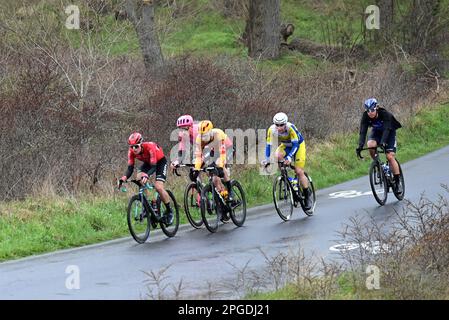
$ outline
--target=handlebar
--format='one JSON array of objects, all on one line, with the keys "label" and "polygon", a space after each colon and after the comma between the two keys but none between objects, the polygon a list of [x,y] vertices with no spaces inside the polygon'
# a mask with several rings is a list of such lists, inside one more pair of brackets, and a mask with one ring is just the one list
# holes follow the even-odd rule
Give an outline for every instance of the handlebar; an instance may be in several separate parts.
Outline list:
[{"label": "handlebar", "polygon": [[192,164],[179,164],[173,169],[173,173],[178,176],[182,176],[181,175],[180,173],[179,175],[178,168],[187,167],[194,167],[194,165]]},{"label": "handlebar", "polygon": [[[125,183],[131,182],[137,185],[139,188],[142,187],[141,181],[139,180],[134,179],[126,181],[119,180],[118,185],[118,189],[120,189],[122,185],[123,184],[127,184]],[[126,190],[125,191],[126,193]]]},{"label": "handlebar", "polygon": [[[286,169],[287,165],[285,165],[284,160],[280,161],[277,161],[278,165],[284,168],[285,167]],[[270,163],[268,163],[263,167],[266,168],[272,164]],[[296,168],[291,164],[288,166],[292,169]]]},{"label": "handlebar", "polygon": [[376,152],[381,153],[386,153],[385,147],[380,145],[379,145],[375,147],[369,147],[360,149],[360,152],[357,153],[357,155],[360,159],[364,159],[363,155],[362,157],[361,155],[361,151],[370,150],[376,150]]}]

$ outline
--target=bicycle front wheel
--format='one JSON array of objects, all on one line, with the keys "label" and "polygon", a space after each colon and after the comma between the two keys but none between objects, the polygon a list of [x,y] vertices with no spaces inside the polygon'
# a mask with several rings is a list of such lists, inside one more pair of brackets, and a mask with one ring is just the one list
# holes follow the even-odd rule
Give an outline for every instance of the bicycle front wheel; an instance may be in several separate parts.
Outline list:
[{"label": "bicycle front wheel", "polygon": [[203,223],[201,212],[201,190],[199,190],[196,183],[192,181],[187,187],[184,194],[184,207],[187,218],[189,222],[194,228],[198,229],[202,227]]},{"label": "bicycle front wheel", "polygon": [[136,242],[140,243],[144,243],[148,238],[150,234],[150,230],[151,226],[150,221],[150,215],[145,208],[141,200],[139,195],[134,195],[129,201],[127,211],[127,219],[129,230],[132,236]]},{"label": "bicycle front wheel", "polygon": [[[170,190],[166,190],[171,200],[170,201],[174,216],[173,223],[169,225],[167,224],[162,220],[160,223],[161,228],[164,233],[167,237],[172,237],[176,234],[179,227],[179,210],[178,205],[175,198],[173,194]],[[159,209],[159,212],[165,211],[165,207],[163,211],[162,209],[162,205]],[[161,215],[164,216],[165,212]]]},{"label": "bicycle front wheel", "polygon": [[278,214],[282,220],[286,221],[290,220],[293,210],[294,204],[293,195],[293,191],[290,185],[287,180],[287,178],[283,176],[279,176],[274,180],[273,189],[273,199],[276,210]]},{"label": "bicycle front wheel", "polygon": [[371,188],[375,199],[380,205],[384,205],[387,199],[388,191],[388,185],[386,177],[384,172],[379,162],[373,161],[370,167],[369,174]]},{"label": "bicycle front wheel", "polygon": [[232,208],[230,216],[234,224],[239,227],[243,226],[246,219],[246,199],[244,191],[242,187],[238,181],[233,180],[231,183],[231,187],[234,195],[234,204],[229,204]]},{"label": "bicycle front wheel", "polygon": [[214,233],[218,230],[219,222],[220,215],[218,210],[217,204],[214,198],[214,194],[211,185],[209,184],[202,189],[201,194],[201,209],[202,219],[206,227],[210,232]]}]

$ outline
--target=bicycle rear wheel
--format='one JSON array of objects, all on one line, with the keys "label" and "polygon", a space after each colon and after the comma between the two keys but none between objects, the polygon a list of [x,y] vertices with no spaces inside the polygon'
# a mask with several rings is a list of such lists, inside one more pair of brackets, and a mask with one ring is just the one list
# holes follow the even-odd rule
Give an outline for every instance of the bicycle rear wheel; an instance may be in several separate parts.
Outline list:
[{"label": "bicycle rear wheel", "polygon": [[276,210],[278,214],[282,220],[286,221],[290,220],[293,210],[294,204],[293,195],[293,191],[290,185],[286,179],[288,179],[282,175],[274,179],[273,190],[273,199]]},{"label": "bicycle rear wheel", "polygon": [[129,230],[132,236],[136,242],[140,243],[144,243],[148,238],[150,234],[151,225],[150,220],[150,215],[141,201],[139,195],[134,195],[129,201],[127,211],[127,219]]},{"label": "bicycle rear wheel", "polygon": [[393,188],[393,192],[395,196],[399,201],[403,200],[405,193],[405,185],[403,173],[399,162],[396,158],[400,173],[399,182],[402,188],[401,192],[397,192],[399,191],[395,188]]},{"label": "bicycle rear wheel", "polygon": [[[173,194],[170,190],[166,190],[168,194],[171,199],[170,203],[172,208],[174,217],[173,222],[172,224],[168,225],[164,222],[163,218],[161,222],[160,220],[160,225],[162,230],[167,237],[174,237],[179,227],[179,210],[178,205],[175,198]],[[161,210],[162,206],[160,201],[158,201],[159,207],[159,212],[164,212],[160,215],[163,217],[165,213],[165,204],[164,206],[164,210]]]},{"label": "bicycle rear wheel", "polygon": [[231,187],[234,195],[234,199],[235,205],[232,206],[232,210],[231,211],[230,216],[234,224],[239,227],[243,226],[244,223],[246,219],[246,199],[244,191],[242,187],[238,181],[233,180],[231,183]]},{"label": "bicycle rear wheel", "polygon": [[210,232],[214,233],[218,230],[219,222],[220,217],[216,201],[214,198],[214,194],[211,185],[209,184],[202,189],[201,194],[201,212],[203,221],[206,227]]},{"label": "bicycle rear wheel", "polygon": [[189,222],[193,227],[197,229],[202,227],[203,223],[201,212],[201,190],[198,190],[197,185],[194,181],[187,186],[184,195],[184,207],[187,218]]},{"label": "bicycle rear wheel", "polygon": [[388,185],[385,174],[379,162],[373,161],[371,164],[369,172],[370,184],[375,200],[381,205],[384,205],[387,199],[388,193]]}]

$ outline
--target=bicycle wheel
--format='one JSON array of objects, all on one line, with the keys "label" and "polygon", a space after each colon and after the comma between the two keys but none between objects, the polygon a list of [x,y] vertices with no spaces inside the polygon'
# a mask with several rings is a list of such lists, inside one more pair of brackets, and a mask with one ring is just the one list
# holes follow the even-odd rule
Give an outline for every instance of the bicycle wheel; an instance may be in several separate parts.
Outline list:
[{"label": "bicycle wheel", "polygon": [[201,190],[198,190],[196,182],[191,182],[187,187],[184,194],[184,207],[187,218],[189,222],[193,227],[197,229],[202,227],[203,223],[201,212]]},{"label": "bicycle wheel", "polygon": [[301,201],[301,205],[304,212],[307,216],[311,216],[313,215],[316,204],[316,195],[314,185],[312,180],[310,176],[305,172],[305,174],[307,178],[309,183],[309,187],[312,193],[312,206],[310,210],[305,210],[303,201]]},{"label": "bicycle wheel", "polygon": [[399,162],[396,158],[400,173],[399,182],[402,188],[401,192],[398,192],[398,190],[394,188],[393,187],[393,192],[395,196],[399,201],[403,200],[405,193],[405,185],[403,173]]},{"label": "bicycle wheel", "polygon": [[388,191],[388,184],[383,170],[379,162],[373,161],[370,166],[369,175],[371,188],[375,199],[380,205],[384,205],[387,199]]},{"label": "bicycle wheel", "polygon": [[287,178],[283,176],[280,176],[275,179],[273,186],[273,199],[276,210],[278,214],[282,220],[286,221],[290,220],[293,210],[294,204],[293,195],[293,191],[290,185],[286,180]]},{"label": "bicycle wheel", "polygon": [[[173,222],[172,224],[168,225],[163,221],[160,221],[160,225],[162,230],[167,237],[174,237],[179,227],[179,210],[178,205],[175,198],[173,194],[170,190],[166,190],[168,194],[171,199],[170,203],[172,208],[174,217]],[[158,201],[159,208],[159,212],[162,212],[161,216],[163,217],[165,213],[165,206],[164,204],[164,209],[162,211],[162,206],[160,201]]]},{"label": "bicycle wheel", "polygon": [[238,181],[233,180],[232,182],[231,180],[231,186],[234,196],[234,200],[235,204],[233,206],[232,204],[232,209],[230,213],[230,216],[234,224],[239,227],[243,226],[244,223],[246,218],[246,199],[244,191],[242,187]]},{"label": "bicycle wheel", "polygon": [[218,209],[217,204],[214,198],[214,194],[211,185],[209,184],[202,189],[201,194],[201,212],[203,221],[206,227],[210,232],[215,233],[218,229],[219,221],[220,217]]},{"label": "bicycle wheel", "polygon": [[132,236],[137,243],[143,243],[149,238],[151,226],[150,221],[150,215],[141,201],[139,195],[134,195],[129,201],[127,212],[127,219],[129,230]]}]

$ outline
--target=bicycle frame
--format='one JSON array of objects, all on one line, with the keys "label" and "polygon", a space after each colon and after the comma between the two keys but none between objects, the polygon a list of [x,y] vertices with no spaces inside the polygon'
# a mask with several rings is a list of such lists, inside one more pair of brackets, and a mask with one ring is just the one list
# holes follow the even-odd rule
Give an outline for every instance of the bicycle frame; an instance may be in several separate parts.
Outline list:
[{"label": "bicycle frame", "polygon": [[[185,167],[189,167],[191,168],[195,166],[192,164],[179,164],[174,170],[173,168],[173,173],[178,176],[181,176],[177,170],[179,168]],[[203,188],[203,184],[201,180],[198,175],[197,180],[193,181],[195,182],[198,189],[199,190],[201,190]],[[204,172],[206,172],[203,170],[199,170]]]},{"label": "bicycle frame", "polygon": [[[207,174],[209,178],[208,184],[210,184],[212,188],[211,187],[215,200],[215,196],[217,196],[221,200],[221,204],[223,205],[225,209],[229,210],[231,209],[223,198],[219,192],[217,192],[216,188],[213,182],[213,177],[218,175],[217,169],[213,166],[208,166],[210,167],[201,168],[199,171]],[[195,182],[196,184],[200,191],[204,186],[199,177],[200,176],[198,176]],[[194,165],[190,164],[183,164],[178,166],[179,167],[194,167]],[[181,176],[178,172],[176,167],[173,172],[178,176]]]},{"label": "bicycle frame", "polygon": [[224,209],[227,211],[231,210],[231,209],[216,188],[213,181],[214,176],[218,176],[217,168],[215,167],[207,167],[201,170],[206,173],[207,173],[209,177],[209,181],[207,182],[211,185],[212,193],[213,191],[214,200],[215,202],[216,196],[217,196],[221,203],[222,209]]},{"label": "bicycle frame", "polygon": [[139,197],[146,210],[150,213],[153,226],[161,221],[161,219],[162,219],[160,215],[154,211],[153,207],[148,201],[147,197],[146,197],[144,192],[145,190],[149,190],[150,191],[154,189],[154,185],[149,183],[148,182],[144,185],[141,184],[140,180],[130,180],[139,187]]},{"label": "bicycle frame", "polygon": [[[281,173],[281,174],[285,179],[289,185],[292,191],[293,189],[293,198],[295,202],[298,202],[303,201],[303,197],[302,192],[303,187],[300,182],[298,177],[298,190],[295,191],[292,184],[289,178],[287,169],[289,168],[295,170],[294,166],[290,165],[288,166],[282,161],[278,161],[278,165],[280,169]],[[295,178],[296,176],[296,171],[295,173]]]},{"label": "bicycle frame", "polygon": [[[382,153],[386,155],[386,151],[384,147],[380,146],[375,146],[377,147],[369,147],[361,149],[361,151],[368,150],[375,150],[375,152],[373,162],[374,162],[381,167],[386,164],[390,169],[390,170],[389,174],[384,174],[387,179],[388,188],[393,186],[395,182],[394,181],[393,175],[388,159],[385,159],[385,161],[378,155]],[[360,155],[359,156],[360,160],[365,158]]]}]

